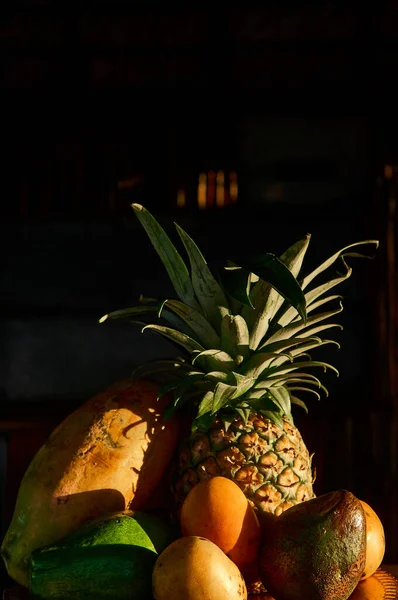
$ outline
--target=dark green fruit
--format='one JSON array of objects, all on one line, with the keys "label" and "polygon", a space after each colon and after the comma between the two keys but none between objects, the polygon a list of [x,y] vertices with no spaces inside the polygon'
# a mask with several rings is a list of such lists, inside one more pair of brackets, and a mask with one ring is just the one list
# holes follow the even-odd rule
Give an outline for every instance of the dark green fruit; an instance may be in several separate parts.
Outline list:
[{"label": "dark green fruit", "polygon": [[30,573],[29,586],[32,597],[38,600],[90,600],[148,600],[152,598],[151,587],[152,570],[158,555],[172,540],[168,530],[160,520],[153,516],[138,512],[125,511],[87,523],[77,531],[56,543],[34,551],[30,558]]},{"label": "dark green fruit", "polygon": [[365,564],[366,540],[366,523],[364,511],[360,502],[353,494],[345,490],[338,490],[297,505],[285,511],[278,517],[264,524],[264,534],[259,563],[262,581],[269,592],[278,600],[347,600],[361,578]]}]

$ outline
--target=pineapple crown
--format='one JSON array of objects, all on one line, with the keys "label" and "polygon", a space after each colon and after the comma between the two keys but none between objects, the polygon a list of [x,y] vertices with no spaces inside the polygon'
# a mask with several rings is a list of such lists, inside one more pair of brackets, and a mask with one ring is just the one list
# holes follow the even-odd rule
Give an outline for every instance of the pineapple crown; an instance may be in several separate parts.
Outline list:
[{"label": "pineapple crown", "polygon": [[[226,427],[239,416],[246,422],[250,412],[256,411],[281,426],[283,417],[292,423],[291,404],[299,405],[307,412],[306,404],[298,395],[309,393],[320,399],[319,391],[329,393],[318,377],[307,371],[317,367],[339,372],[329,363],[313,360],[308,352],[325,344],[339,345],[336,341],[319,337],[320,332],[342,326],[329,320],[343,310],[342,297],[328,292],[351,276],[352,269],[345,260],[349,257],[373,257],[356,252],[354,248],[364,245],[378,247],[378,240],[366,240],[349,245],[334,254],[302,279],[298,279],[310,240],[309,234],[291,246],[279,258],[269,253],[228,263],[215,278],[197,245],[183,229],[175,224],[189,259],[190,271],[165,231],[147,209],[138,204],[132,204],[133,209],[165,266],[178,298],[159,300],[141,297],[137,306],[112,312],[103,316],[100,323],[110,319],[125,319],[143,326],[142,331],[151,330],[173,342],[184,354],[174,359],[157,360],[140,365],[133,373],[134,377],[155,376],[163,383],[158,396],[171,392],[173,400],[166,412],[166,418],[182,406],[193,403],[197,409],[191,429],[207,429],[217,416]],[[341,268],[337,275],[318,285],[309,285],[338,260]],[[332,302],[338,303],[334,309],[323,312],[316,310]]]}]

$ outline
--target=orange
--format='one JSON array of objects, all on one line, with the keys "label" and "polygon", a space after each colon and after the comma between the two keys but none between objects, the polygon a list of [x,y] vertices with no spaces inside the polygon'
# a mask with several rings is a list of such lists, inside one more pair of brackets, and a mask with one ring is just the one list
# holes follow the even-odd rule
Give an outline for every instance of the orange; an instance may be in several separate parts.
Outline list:
[{"label": "orange", "polygon": [[383,584],[374,576],[370,576],[365,580],[360,581],[354,591],[351,595],[348,600],[384,600],[385,596],[385,590]]},{"label": "orange", "polygon": [[199,483],[189,492],[182,506],[180,518],[182,534],[186,536],[197,536],[206,538],[215,544],[238,566],[244,575],[248,572],[252,572],[257,563],[258,552],[260,543],[260,525],[255,513],[241,489],[232,481],[226,478],[218,476]]},{"label": "orange", "polygon": [[385,551],[385,539],[383,526],[376,512],[365,502],[361,500],[362,505],[365,513],[366,521],[366,561],[364,573],[361,579],[365,579],[373,575],[382,562]]}]

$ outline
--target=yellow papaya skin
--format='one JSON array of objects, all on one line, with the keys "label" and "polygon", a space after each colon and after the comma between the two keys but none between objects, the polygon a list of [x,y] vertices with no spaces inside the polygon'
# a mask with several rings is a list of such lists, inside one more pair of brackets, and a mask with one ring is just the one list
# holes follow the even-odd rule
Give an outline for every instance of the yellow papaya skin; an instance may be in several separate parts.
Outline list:
[{"label": "yellow papaya skin", "polygon": [[172,460],[179,437],[179,424],[172,418],[164,422],[162,416],[169,399],[165,397],[157,400],[158,384],[149,381],[128,379],[118,382],[85,403],[66,418],[52,433],[33,459],[21,482],[13,517],[2,544],[1,553],[10,577],[23,586],[28,587],[28,559],[33,550],[55,542],[78,528],[82,523],[109,513],[127,509],[140,510],[148,507],[159,483]]}]

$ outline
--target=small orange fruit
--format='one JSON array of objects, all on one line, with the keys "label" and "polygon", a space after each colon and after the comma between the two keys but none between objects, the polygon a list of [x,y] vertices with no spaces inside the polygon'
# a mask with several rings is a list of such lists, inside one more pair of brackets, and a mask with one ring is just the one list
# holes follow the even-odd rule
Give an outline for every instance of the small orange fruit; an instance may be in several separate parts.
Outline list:
[{"label": "small orange fruit", "polygon": [[238,567],[244,575],[249,574],[254,577],[253,570],[257,568],[257,560],[261,534],[259,522],[255,513],[241,489],[232,481],[219,475],[208,480],[199,483],[191,489],[183,504],[180,517],[181,528],[183,536],[198,536],[206,538],[218,546]]},{"label": "small orange fruit", "polygon": [[361,580],[358,584],[354,591],[351,595],[348,600],[384,600],[385,596],[385,590],[383,585],[376,576],[370,576],[365,580]]},{"label": "small orange fruit", "polygon": [[380,565],[383,559],[385,551],[385,539],[383,526],[376,512],[365,502],[361,500],[361,503],[365,513],[366,521],[366,560],[364,572],[361,580],[365,579],[373,575]]}]

